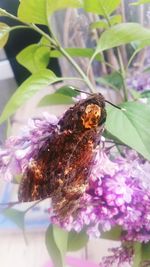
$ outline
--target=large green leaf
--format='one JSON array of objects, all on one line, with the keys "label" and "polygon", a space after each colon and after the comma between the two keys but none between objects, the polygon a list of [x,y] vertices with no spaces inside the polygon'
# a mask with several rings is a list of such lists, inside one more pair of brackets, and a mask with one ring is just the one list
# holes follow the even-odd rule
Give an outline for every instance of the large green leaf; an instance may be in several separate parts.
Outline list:
[{"label": "large green leaf", "polygon": [[[150,243],[144,243],[134,242],[133,246],[134,250],[134,254],[133,263],[132,267],[149,266],[146,263],[146,262],[150,260]],[[144,264],[145,261],[145,265]]]},{"label": "large green leaf", "polygon": [[53,72],[47,69],[46,69],[32,75],[24,82],[21,85],[12,96],[6,105],[0,118],[0,123],[1,123],[11,116],[17,109],[29,99],[37,92],[42,89],[42,88],[59,80],[61,79],[57,78]]},{"label": "large green leaf", "polygon": [[32,73],[35,73],[47,67],[49,60],[50,49],[48,47],[44,46],[40,46],[40,44],[31,44],[25,48],[18,54],[16,58],[18,62],[26,68]]},{"label": "large green leaf", "polygon": [[84,0],[84,7],[86,11],[94,13],[101,15],[105,17],[109,15],[119,6],[120,2],[120,0],[93,0],[95,1],[88,0]]},{"label": "large green leaf", "polygon": [[18,17],[25,22],[32,23],[42,24],[47,25],[47,12],[46,14],[47,7],[46,9],[47,4],[47,0],[21,0],[20,5],[19,3],[18,13]]},{"label": "large green leaf", "polygon": [[7,42],[9,36],[9,32],[11,29],[9,26],[4,23],[0,22],[0,48],[4,47]]},{"label": "large green leaf", "polygon": [[112,48],[129,43],[133,41],[139,41],[150,40],[150,30],[143,27],[139,24],[137,23],[122,23],[111,27],[111,28],[102,33],[102,34],[98,42],[95,53],[96,54],[92,57],[95,57],[95,55],[105,50]]},{"label": "large green leaf", "polygon": [[125,108],[125,111],[116,109],[117,108],[108,108],[108,114],[106,124],[106,128],[109,132],[120,140],[127,145],[134,149],[141,154],[146,158],[150,160],[150,133],[149,129],[150,123],[150,106],[148,105],[142,104],[135,102],[127,102],[122,105],[122,107]]},{"label": "large green leaf", "polygon": [[79,93],[79,92],[75,90],[77,89],[78,91],[78,89],[72,86],[66,85],[64,86],[59,88],[56,92],[56,93],[61,94],[66,96],[75,97],[80,94]]},{"label": "large green leaf", "polygon": [[68,238],[68,251],[77,251],[86,246],[87,242],[88,242],[89,238],[85,231],[81,231],[80,233],[74,232],[76,231],[71,231],[70,233],[69,231]]},{"label": "large green leaf", "polygon": [[150,242],[146,243],[143,243],[142,246],[142,261],[150,260]]},{"label": "large green leaf", "polygon": [[140,267],[141,266],[142,256],[142,244],[137,242],[135,242],[134,245],[134,256],[133,260],[132,267]]},{"label": "large green leaf", "polygon": [[52,0],[21,0],[18,10],[18,14],[19,18],[26,22],[30,23],[34,23],[47,25],[48,21],[47,20],[47,16],[58,10],[63,9],[69,7],[82,7],[82,0],[54,0],[56,1]]},{"label": "large green leaf", "polygon": [[64,86],[60,88],[54,93],[49,95],[48,95],[42,98],[38,105],[39,106],[44,106],[55,105],[66,104],[70,104],[74,103],[73,98],[71,97],[76,97],[79,93],[76,91],[74,90],[76,89],[71,86]]},{"label": "large green leaf", "polygon": [[64,262],[66,251],[67,253],[68,241],[68,232],[60,228],[55,225],[53,225],[53,234],[55,242],[60,252],[61,256]]},{"label": "large green leaf", "polygon": [[44,106],[57,105],[70,104],[74,103],[73,99],[70,97],[62,94],[56,93],[52,94],[46,96],[42,98],[38,105],[40,107]]},{"label": "large green leaf", "polygon": [[47,230],[46,232],[45,241],[47,249],[51,258],[52,258],[54,265],[55,266],[59,267],[63,267],[65,266],[64,262],[65,256],[66,250],[67,252],[67,247],[68,233],[55,226],[50,225]]},{"label": "large green leaf", "polygon": [[53,227],[54,226],[50,225],[47,230],[46,232],[45,239],[45,243],[49,254],[55,265],[54,266],[62,267],[63,265],[63,264],[60,252],[55,242],[55,240],[53,234]]}]

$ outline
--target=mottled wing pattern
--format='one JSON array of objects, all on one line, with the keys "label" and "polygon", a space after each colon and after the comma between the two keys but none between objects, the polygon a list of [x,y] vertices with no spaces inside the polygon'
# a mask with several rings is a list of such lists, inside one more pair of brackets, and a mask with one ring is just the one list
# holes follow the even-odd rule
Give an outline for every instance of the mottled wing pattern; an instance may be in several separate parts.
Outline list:
[{"label": "mottled wing pattern", "polygon": [[106,116],[106,113],[104,107],[104,98],[100,95],[94,95],[94,96],[79,102],[73,107],[68,110],[61,119],[58,124],[58,127],[54,131],[49,138],[46,139],[42,147],[37,155],[29,164],[21,181],[18,196],[20,201],[32,201],[49,197],[51,197],[54,211],[61,216],[65,216],[78,209],[78,201],[85,191],[87,187],[89,174],[90,173],[94,158],[94,151],[100,139],[100,136]]}]

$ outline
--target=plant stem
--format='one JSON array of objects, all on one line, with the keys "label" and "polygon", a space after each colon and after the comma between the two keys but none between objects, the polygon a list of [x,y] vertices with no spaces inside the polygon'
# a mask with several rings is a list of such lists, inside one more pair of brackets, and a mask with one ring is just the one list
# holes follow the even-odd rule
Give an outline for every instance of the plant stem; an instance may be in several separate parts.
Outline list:
[{"label": "plant stem", "polygon": [[[124,100],[127,101],[128,99],[127,89],[125,80],[126,74],[125,69],[124,67],[122,58],[119,48],[117,48],[118,60],[118,62],[120,66],[120,75],[122,76],[123,86],[123,90]],[[107,21],[109,27],[111,27],[111,25],[109,17],[105,11],[104,7],[101,5],[101,6],[103,9],[104,14],[105,18]]]},{"label": "plant stem", "polygon": [[66,51],[65,49],[64,49],[60,46],[56,48],[63,54],[66,59],[68,59],[68,60],[80,75],[88,86],[91,92],[94,93],[96,92],[94,89],[92,84],[89,79],[79,66],[73,59]]},{"label": "plant stem", "polygon": [[120,70],[123,82],[123,88],[122,86],[124,96],[124,100],[127,101],[128,99],[127,89],[125,80],[126,76],[126,74],[123,63],[121,55],[119,48],[117,48],[118,60],[120,66]]},{"label": "plant stem", "polygon": [[52,43],[56,48],[57,44],[54,39],[49,36],[51,35],[49,35],[42,30],[34,24],[30,24],[29,27],[37,32],[41,35],[43,36],[51,43]]},{"label": "plant stem", "polygon": [[109,67],[116,72],[121,75],[121,72],[115,68],[112,64],[109,63],[104,60],[104,64]]},{"label": "plant stem", "polygon": [[20,29],[27,29],[29,27],[25,25],[17,25],[19,26],[14,26],[10,28],[10,31]]},{"label": "plant stem", "polygon": [[132,62],[134,58],[137,54],[139,52],[140,52],[141,49],[140,48],[136,50],[135,50],[129,60],[127,65],[126,70],[127,71],[130,66],[130,65]]},{"label": "plant stem", "polygon": [[109,27],[111,27],[111,23],[108,15],[102,3],[99,1],[99,4],[103,12],[103,14],[107,22]]}]

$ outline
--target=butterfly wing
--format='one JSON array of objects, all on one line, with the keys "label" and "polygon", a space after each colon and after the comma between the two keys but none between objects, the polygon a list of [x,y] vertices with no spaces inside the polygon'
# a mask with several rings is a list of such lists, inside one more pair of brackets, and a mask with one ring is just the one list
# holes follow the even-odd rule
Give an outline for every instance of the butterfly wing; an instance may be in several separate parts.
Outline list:
[{"label": "butterfly wing", "polygon": [[94,158],[94,151],[99,141],[101,133],[103,129],[103,123],[106,116],[105,110],[101,107],[103,104],[103,98],[101,101],[101,97],[97,100],[94,95],[93,99],[88,99],[77,104],[72,108],[67,111],[59,122],[58,127],[45,142],[37,155],[29,164],[27,168],[20,184],[18,197],[20,201],[32,201],[51,197],[55,213],[64,216],[77,209],[77,205],[78,201],[85,191],[88,183],[88,178]]},{"label": "butterfly wing", "polygon": [[[59,187],[68,187],[68,183],[69,184],[80,182],[84,169],[85,175],[87,174],[87,170],[91,161],[92,157],[93,149],[95,141],[94,139],[95,134],[91,131],[86,131],[81,134],[75,133],[73,134],[68,131],[68,134],[67,132],[59,134],[55,132],[53,136],[48,139],[40,150],[38,154],[35,159],[31,160],[27,168],[20,184],[19,191],[19,201],[30,201],[47,198]],[[78,172],[78,178],[76,177]]]}]

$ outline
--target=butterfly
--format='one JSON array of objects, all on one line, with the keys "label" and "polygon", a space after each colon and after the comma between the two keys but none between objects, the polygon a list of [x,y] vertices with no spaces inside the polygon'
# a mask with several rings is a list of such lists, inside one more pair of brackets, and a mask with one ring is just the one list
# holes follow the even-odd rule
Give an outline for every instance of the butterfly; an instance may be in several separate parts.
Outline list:
[{"label": "butterfly", "polygon": [[31,161],[26,169],[19,186],[18,196],[19,202],[28,202],[47,198],[51,197],[54,212],[61,217],[68,216],[77,210],[79,206],[80,198],[82,197],[88,186],[88,182],[95,156],[95,151],[100,141],[101,135],[104,129],[104,125],[106,118],[105,100],[101,93],[91,95],[85,99],[78,102],[73,106],[68,109],[60,119],[57,126],[50,135],[50,136],[46,138],[42,146],[35,157]]}]

